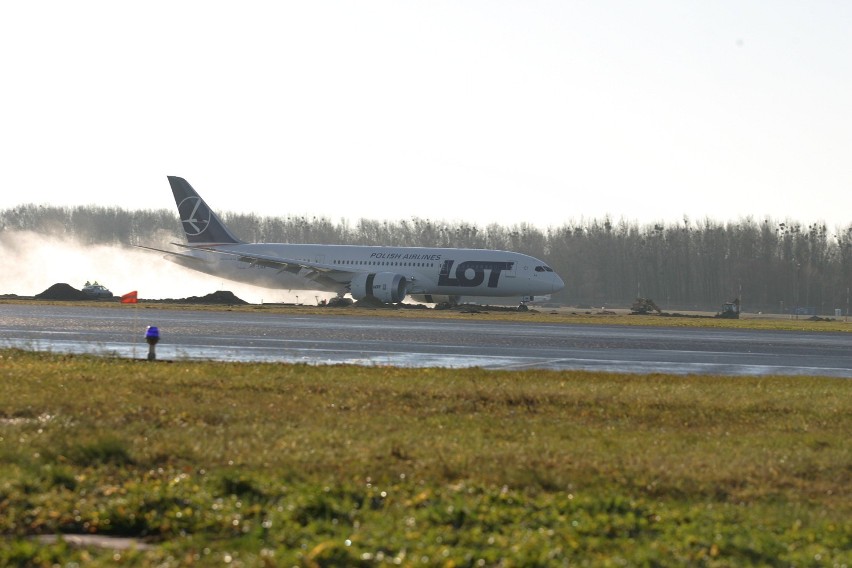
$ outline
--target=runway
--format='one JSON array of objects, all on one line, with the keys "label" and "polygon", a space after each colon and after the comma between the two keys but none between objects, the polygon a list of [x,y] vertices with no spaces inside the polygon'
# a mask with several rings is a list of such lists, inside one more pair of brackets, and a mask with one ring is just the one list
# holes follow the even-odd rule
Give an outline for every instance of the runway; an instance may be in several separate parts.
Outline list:
[{"label": "runway", "polygon": [[520,323],[497,321],[414,319],[328,315],[313,316],[231,311],[144,310],[111,308],[0,304],[0,346],[37,350],[144,358],[148,350],[143,338],[147,325],[158,325],[162,339],[157,348],[158,360],[208,359],[212,360],[327,364],[346,363],[375,366],[388,365],[406,367],[480,367],[490,369],[566,369],[639,373],[746,375],[809,375],[852,378],[852,335],[841,333]]}]

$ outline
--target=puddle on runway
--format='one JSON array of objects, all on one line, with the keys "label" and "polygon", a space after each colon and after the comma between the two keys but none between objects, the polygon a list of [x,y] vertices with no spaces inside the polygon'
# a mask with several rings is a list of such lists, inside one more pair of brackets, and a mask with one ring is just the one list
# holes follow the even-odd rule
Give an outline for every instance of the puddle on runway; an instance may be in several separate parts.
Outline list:
[{"label": "puddle on runway", "polygon": [[[159,344],[157,348],[157,360],[162,361],[181,361],[200,360],[238,362],[294,363],[314,365],[348,364],[366,366],[389,366],[409,368],[480,368],[494,370],[522,370],[527,369],[570,370],[618,373],[692,375],[696,374],[732,376],[791,375],[849,377],[846,369],[798,367],[773,367],[751,364],[726,364],[691,362],[658,362],[570,357],[561,358],[494,356],[400,352],[369,350],[345,350],[321,348],[278,348],[261,346],[233,347]],[[148,347],[146,343],[114,342],[91,343],[66,340],[7,340],[0,342],[1,346],[37,351],[147,360]]]},{"label": "puddle on runway", "polygon": [[[343,351],[327,349],[275,349],[264,347],[245,347],[235,348],[225,347],[157,345],[157,360],[166,361],[199,360],[238,362],[263,362],[296,363],[319,365],[336,364],[350,364],[368,366],[393,366],[415,368],[437,367],[448,368],[482,367],[487,368],[506,368],[515,365],[529,365],[529,360],[524,358],[494,357],[463,355],[444,355],[425,353],[403,353],[372,351]],[[3,340],[2,345],[6,347],[57,353],[78,354],[147,360],[148,346],[144,343],[137,344],[114,342],[92,344],[83,342],[63,340]]]}]

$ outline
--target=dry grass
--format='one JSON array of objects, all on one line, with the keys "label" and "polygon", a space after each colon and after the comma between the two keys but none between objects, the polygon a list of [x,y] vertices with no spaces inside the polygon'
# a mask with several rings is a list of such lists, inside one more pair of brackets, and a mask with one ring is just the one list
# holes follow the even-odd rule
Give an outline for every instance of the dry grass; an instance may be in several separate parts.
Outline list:
[{"label": "dry grass", "polygon": [[682,327],[830,332],[852,332],[852,322],[844,318],[832,318],[828,321],[813,321],[803,316],[797,319],[787,315],[743,314],[741,319],[733,320],[712,318],[707,312],[690,312],[686,315],[704,317],[664,317],[656,315],[629,316],[629,310],[584,310],[567,307],[559,308],[535,307],[526,312],[507,311],[478,308],[466,313],[453,310],[346,307],[338,308],[268,304],[240,305],[236,306],[163,303],[141,301],[137,306],[124,305],[114,301],[68,302],[3,298],[0,303],[19,304],[56,305],[70,307],[108,307],[120,309],[158,310],[162,309],[179,310],[255,312],[289,315],[322,315],[364,317],[390,317],[412,319],[478,320],[567,324],[622,325],[656,327]]}]

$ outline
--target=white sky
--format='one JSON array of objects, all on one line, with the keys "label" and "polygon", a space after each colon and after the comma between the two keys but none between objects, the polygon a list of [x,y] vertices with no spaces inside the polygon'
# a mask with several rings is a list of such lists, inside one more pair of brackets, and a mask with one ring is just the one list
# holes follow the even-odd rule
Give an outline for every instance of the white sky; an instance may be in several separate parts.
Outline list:
[{"label": "white sky", "polygon": [[26,203],[118,205],[130,209],[174,208],[166,175],[185,176],[216,210],[276,215],[303,214],[352,219],[440,218],[481,224],[530,222],[541,227],[606,215],[644,222],[710,218],[725,221],[748,215],[849,225],[852,214],[852,1],[534,1],[431,2],[3,2],[0,11],[0,209]]}]

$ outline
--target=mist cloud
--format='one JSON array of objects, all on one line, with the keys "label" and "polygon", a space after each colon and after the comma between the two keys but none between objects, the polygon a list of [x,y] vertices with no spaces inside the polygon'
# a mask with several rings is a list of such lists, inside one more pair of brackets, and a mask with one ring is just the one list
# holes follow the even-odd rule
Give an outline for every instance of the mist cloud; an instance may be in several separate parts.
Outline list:
[{"label": "mist cloud", "polygon": [[[284,290],[274,290],[241,284],[194,272],[166,260],[162,254],[126,246],[86,244],[72,238],[52,237],[26,231],[1,231],[0,239],[0,294],[15,294],[21,296],[34,296],[56,283],[66,283],[78,289],[82,288],[86,281],[98,281],[117,295],[138,289],[140,299],[183,298],[193,296],[201,296],[220,290],[228,290],[250,303],[273,302],[297,302],[297,294]],[[298,301],[311,304],[315,303],[314,293],[298,292]]]}]

